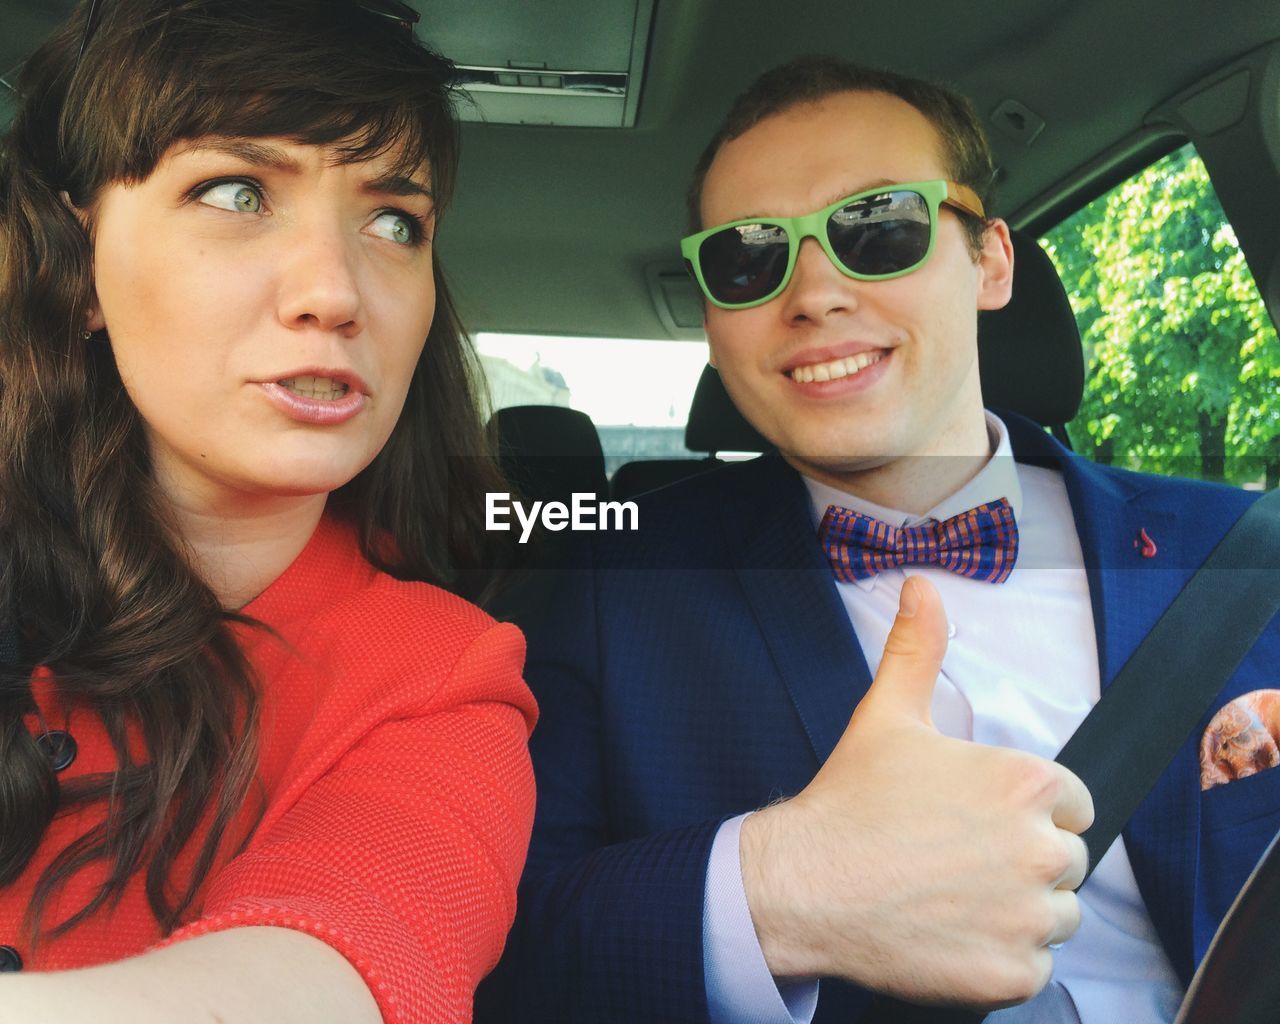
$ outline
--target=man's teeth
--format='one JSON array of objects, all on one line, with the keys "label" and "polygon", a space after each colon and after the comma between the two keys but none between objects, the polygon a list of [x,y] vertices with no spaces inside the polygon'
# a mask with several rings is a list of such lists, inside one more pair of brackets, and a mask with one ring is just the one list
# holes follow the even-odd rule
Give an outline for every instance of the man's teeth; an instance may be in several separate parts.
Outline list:
[{"label": "man's teeth", "polygon": [[853,356],[824,363],[796,367],[789,373],[793,380],[802,383],[835,380],[854,374],[880,361],[887,354],[882,350],[860,352]]},{"label": "man's teeth", "polygon": [[342,398],[349,391],[349,385],[329,378],[313,376],[298,376],[298,377],[280,380],[279,384],[293,393],[306,398],[325,401],[332,401]]}]

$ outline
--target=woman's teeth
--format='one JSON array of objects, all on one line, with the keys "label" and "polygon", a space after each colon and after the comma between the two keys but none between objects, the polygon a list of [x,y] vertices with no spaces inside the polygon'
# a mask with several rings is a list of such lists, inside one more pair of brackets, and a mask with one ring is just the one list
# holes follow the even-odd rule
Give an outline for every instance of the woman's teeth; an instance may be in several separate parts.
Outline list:
[{"label": "woman's teeth", "polygon": [[886,354],[884,350],[860,352],[856,355],[824,363],[796,367],[789,372],[793,380],[802,383],[834,380],[855,374],[869,366],[879,362]]},{"label": "woman's teeth", "polygon": [[341,398],[347,394],[350,385],[328,378],[313,376],[298,376],[298,377],[280,380],[278,384],[297,395],[314,400],[333,401]]}]

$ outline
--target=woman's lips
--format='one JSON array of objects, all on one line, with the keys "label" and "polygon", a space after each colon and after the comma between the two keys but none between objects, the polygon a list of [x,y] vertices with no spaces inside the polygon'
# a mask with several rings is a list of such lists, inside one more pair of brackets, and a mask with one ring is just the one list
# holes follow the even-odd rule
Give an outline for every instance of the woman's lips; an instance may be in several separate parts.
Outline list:
[{"label": "woman's lips", "polygon": [[263,382],[259,384],[269,400],[288,417],[299,422],[320,425],[336,425],[352,419],[363,409],[367,398],[363,390],[350,381],[312,374],[299,374],[273,382]]}]

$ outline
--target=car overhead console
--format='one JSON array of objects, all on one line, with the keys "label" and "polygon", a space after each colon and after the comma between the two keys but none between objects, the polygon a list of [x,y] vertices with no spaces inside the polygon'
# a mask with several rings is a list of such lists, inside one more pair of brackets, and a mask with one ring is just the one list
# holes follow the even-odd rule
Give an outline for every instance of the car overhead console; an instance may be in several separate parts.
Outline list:
[{"label": "car overhead console", "polygon": [[458,65],[466,98],[457,108],[460,119],[490,123],[592,127],[631,127],[635,122],[655,0],[559,0],[554,4],[538,4],[520,0],[490,0],[480,5],[471,0],[419,0],[424,12],[419,34]]}]

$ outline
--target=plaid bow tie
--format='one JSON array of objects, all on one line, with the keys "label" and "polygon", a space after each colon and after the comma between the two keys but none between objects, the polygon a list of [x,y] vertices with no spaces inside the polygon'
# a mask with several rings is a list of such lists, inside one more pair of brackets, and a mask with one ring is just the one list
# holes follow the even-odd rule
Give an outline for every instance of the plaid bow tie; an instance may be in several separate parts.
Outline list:
[{"label": "plaid bow tie", "polygon": [[931,564],[966,577],[992,583],[1003,583],[1012,571],[1018,553],[1018,536],[1013,510],[1003,497],[940,522],[934,521],[917,526],[896,528],[869,516],[834,505],[828,507],[819,526],[819,538],[837,579],[845,582],[872,577],[879,572],[908,565]]}]

